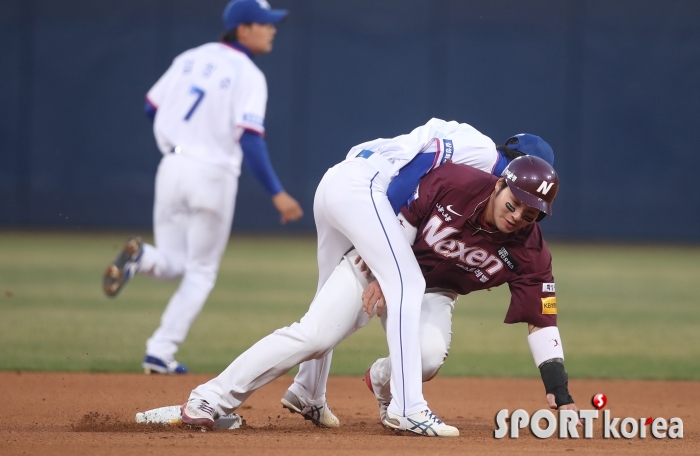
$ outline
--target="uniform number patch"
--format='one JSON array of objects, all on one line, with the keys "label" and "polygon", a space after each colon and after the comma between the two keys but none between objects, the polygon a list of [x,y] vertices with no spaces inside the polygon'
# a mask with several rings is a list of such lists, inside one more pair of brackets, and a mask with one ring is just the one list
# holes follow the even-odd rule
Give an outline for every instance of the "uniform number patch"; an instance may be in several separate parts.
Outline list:
[{"label": "uniform number patch", "polygon": [[542,286],[542,292],[545,293],[555,293],[555,283],[543,283]]},{"label": "uniform number patch", "polygon": [[542,314],[548,315],[557,314],[556,297],[547,297],[545,298],[541,298],[542,302]]}]

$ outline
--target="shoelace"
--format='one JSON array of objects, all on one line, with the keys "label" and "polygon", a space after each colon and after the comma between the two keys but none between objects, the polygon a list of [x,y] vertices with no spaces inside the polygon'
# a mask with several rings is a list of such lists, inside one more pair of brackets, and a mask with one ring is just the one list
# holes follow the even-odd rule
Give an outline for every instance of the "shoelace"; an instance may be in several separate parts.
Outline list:
[{"label": "shoelace", "polygon": [[429,409],[428,409],[424,412],[428,417],[428,418],[434,421],[438,424],[443,424],[443,422]]}]

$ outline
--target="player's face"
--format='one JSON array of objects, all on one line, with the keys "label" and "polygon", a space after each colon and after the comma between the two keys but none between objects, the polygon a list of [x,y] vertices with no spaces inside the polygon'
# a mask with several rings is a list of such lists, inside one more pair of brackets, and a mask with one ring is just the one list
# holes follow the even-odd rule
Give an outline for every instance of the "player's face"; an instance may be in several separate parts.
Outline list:
[{"label": "player's face", "polygon": [[273,42],[276,32],[275,26],[271,24],[265,24],[253,23],[239,26],[238,33],[238,39],[241,44],[249,49],[254,55],[267,53],[271,51],[273,46]]},{"label": "player's face", "polygon": [[495,225],[499,231],[509,233],[521,229],[534,222],[540,214],[539,210],[528,206],[519,201],[513,194],[507,186],[501,187],[503,179],[499,179],[495,187],[496,191],[492,199],[493,202],[492,211],[493,220],[489,221],[493,225]]}]

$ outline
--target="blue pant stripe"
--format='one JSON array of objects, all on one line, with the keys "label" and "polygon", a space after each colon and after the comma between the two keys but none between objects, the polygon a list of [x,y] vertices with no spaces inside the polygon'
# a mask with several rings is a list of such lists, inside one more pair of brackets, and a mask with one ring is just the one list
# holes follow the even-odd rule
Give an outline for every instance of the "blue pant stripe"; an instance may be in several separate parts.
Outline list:
[{"label": "blue pant stripe", "polygon": [[400,354],[401,360],[402,383],[403,411],[403,416],[406,416],[405,399],[404,365],[402,334],[402,320],[403,288],[403,281],[400,267],[392,246],[383,224],[375,203],[372,192],[373,182],[379,173],[376,173],[370,181],[370,196],[372,200],[374,209],[388,243],[398,271],[401,286],[401,290],[399,308],[399,334],[401,350]]}]

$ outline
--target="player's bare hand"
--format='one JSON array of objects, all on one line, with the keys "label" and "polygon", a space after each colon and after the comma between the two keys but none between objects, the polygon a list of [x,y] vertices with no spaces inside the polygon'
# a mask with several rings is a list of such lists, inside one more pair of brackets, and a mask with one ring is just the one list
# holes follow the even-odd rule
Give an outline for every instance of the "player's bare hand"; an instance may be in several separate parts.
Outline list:
[{"label": "player's bare hand", "polygon": [[275,207],[279,212],[281,217],[281,224],[285,224],[288,222],[295,222],[303,216],[303,211],[297,201],[287,193],[282,191],[272,197],[272,201]]},{"label": "player's bare hand", "polygon": [[360,263],[360,268],[361,272],[363,272],[365,278],[369,278],[372,274],[371,270],[369,268],[359,255],[358,255],[354,262],[356,265]]},{"label": "player's bare hand", "polygon": [[[550,408],[556,410],[571,410],[575,411],[578,415],[579,411],[578,407],[573,403],[560,406],[562,407],[557,407],[554,394],[547,394],[546,397],[547,402]],[[579,418],[577,425],[583,425]]]},{"label": "player's bare hand", "polygon": [[362,295],[363,307],[368,316],[372,317],[373,310],[376,305],[377,316],[381,316],[386,303],[380,286],[379,285],[378,281],[374,280],[367,286]]}]

